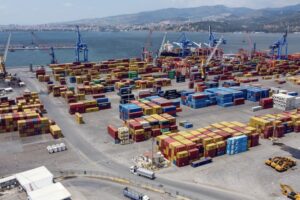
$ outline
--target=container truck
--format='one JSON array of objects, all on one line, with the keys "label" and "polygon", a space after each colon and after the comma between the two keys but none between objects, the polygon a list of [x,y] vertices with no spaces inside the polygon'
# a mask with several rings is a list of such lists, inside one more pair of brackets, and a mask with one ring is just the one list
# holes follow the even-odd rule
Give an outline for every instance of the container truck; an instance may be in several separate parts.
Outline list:
[{"label": "container truck", "polygon": [[128,198],[132,200],[150,200],[150,198],[148,196],[141,193],[135,192],[137,191],[132,190],[127,187],[123,189],[123,195]]},{"label": "container truck", "polygon": [[138,167],[136,166],[132,166],[130,169],[130,171],[131,173],[136,175],[145,177],[151,179],[155,179],[155,174],[154,172],[147,169]]}]

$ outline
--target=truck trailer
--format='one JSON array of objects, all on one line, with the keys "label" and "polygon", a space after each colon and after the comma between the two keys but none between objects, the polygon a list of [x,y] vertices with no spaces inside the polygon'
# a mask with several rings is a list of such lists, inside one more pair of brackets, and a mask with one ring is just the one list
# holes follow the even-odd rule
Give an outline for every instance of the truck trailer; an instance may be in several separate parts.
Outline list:
[{"label": "truck trailer", "polygon": [[128,198],[132,200],[150,200],[150,198],[148,196],[141,193],[135,192],[137,191],[132,190],[127,187],[123,189],[123,195]]}]

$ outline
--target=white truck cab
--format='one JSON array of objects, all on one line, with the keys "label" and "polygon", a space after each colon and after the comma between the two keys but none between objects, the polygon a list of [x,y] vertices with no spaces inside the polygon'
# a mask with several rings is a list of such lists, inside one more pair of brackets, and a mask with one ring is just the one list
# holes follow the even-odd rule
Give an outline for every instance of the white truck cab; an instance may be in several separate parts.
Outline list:
[{"label": "white truck cab", "polygon": [[146,195],[144,195],[142,199],[143,200],[150,200],[150,198]]}]

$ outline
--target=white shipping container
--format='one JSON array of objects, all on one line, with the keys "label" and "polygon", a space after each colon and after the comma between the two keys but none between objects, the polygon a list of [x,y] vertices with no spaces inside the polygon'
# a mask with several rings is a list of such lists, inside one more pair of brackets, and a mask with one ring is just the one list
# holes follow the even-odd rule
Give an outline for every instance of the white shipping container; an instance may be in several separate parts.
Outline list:
[{"label": "white shipping container", "polygon": [[296,97],[289,95],[278,93],[280,94],[274,94],[273,96],[274,108],[275,108],[286,111],[289,110],[291,110],[295,108],[296,98]]}]

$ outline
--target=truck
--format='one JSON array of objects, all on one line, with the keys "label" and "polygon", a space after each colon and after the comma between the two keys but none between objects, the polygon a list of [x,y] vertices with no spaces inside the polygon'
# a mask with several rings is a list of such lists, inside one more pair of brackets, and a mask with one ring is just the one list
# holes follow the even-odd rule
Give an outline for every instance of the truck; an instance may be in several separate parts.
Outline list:
[{"label": "truck", "polygon": [[192,162],[191,165],[194,169],[195,168],[212,162],[212,158],[211,157],[207,157],[202,159],[201,159],[197,161]]},{"label": "truck", "polygon": [[127,187],[126,186],[123,190],[123,195],[128,198],[132,200],[150,200],[150,198],[148,196],[141,193],[135,192],[137,191],[132,190]]},{"label": "truck", "polygon": [[155,180],[155,174],[154,172],[147,169],[135,166],[131,166],[130,171],[131,173],[136,175],[145,177],[153,180],[154,178]]}]

